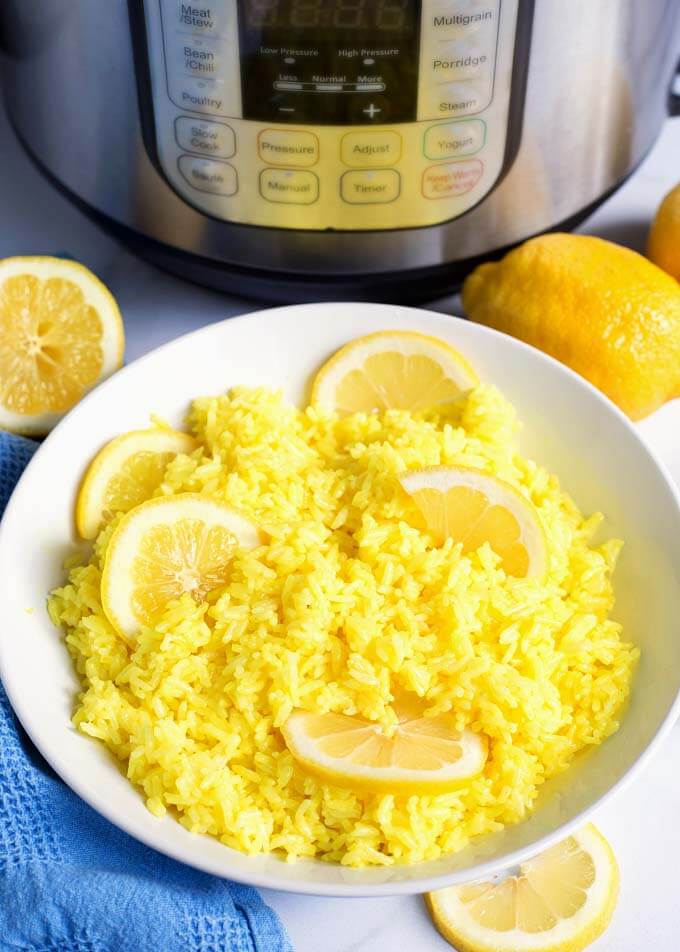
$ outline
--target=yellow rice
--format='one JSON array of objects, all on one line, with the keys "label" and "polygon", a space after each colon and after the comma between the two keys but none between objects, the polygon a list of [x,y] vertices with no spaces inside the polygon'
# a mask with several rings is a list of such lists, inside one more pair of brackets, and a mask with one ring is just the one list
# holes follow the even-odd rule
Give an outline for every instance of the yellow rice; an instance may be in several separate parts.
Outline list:
[{"label": "yellow rice", "polygon": [[[277,392],[237,388],[228,395],[196,400],[189,419],[202,448],[169,464],[160,493],[199,492],[237,507],[272,534],[268,545],[236,556],[229,584],[199,606],[188,595],[168,606],[154,628],[141,631],[134,651],[116,635],[100,608],[100,567],[111,529],[102,530],[90,562],[71,569],[68,584],[50,595],[49,615],[66,630],[66,642],[82,682],[73,721],[82,732],[102,740],[123,764],[156,816],[169,810],[191,831],[211,834],[229,846],[250,853],[275,850],[284,857],[313,856],[354,866],[428,861],[527,815],[543,781],[564,770],[579,750],[599,743],[618,728],[617,715],[628,693],[637,649],[621,640],[621,626],[607,617],[613,605],[611,576],[621,543],[589,544],[601,517],[584,517],[553,475],[517,453],[515,411],[494,387],[480,386],[458,405],[442,413],[335,416],[288,406]],[[483,773],[452,794],[420,796],[365,795],[327,785],[306,774],[287,751],[279,729],[294,708],[357,714],[390,724],[392,695],[396,690],[415,692],[431,712],[454,711],[460,727],[468,726],[490,738],[490,755]],[[488,545],[465,557],[451,540],[437,548],[418,523],[394,476],[404,469],[454,463],[480,467],[512,483],[535,504],[546,533],[551,569],[545,581],[508,578]]]}]

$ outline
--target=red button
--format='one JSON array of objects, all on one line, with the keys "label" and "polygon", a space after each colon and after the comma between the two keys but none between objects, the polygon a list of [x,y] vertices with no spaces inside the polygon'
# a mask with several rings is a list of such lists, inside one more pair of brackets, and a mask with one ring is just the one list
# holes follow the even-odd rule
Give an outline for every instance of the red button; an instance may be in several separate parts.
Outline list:
[{"label": "red button", "polygon": [[428,167],[423,173],[422,188],[423,196],[429,199],[439,199],[455,197],[470,191],[479,181],[483,172],[483,164],[481,160],[471,158],[471,160],[439,164]]}]

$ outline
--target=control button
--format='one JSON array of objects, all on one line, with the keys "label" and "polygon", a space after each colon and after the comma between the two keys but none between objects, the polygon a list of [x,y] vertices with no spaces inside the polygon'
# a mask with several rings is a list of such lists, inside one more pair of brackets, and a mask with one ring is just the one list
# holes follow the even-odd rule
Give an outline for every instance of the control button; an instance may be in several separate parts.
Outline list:
[{"label": "control button", "polygon": [[453,42],[455,43],[441,43],[435,54],[429,58],[432,78],[436,82],[450,82],[458,80],[463,81],[477,78],[490,72],[493,67],[493,51],[476,44],[471,47],[465,43]]},{"label": "control button", "polygon": [[182,0],[161,0],[162,6],[162,13],[165,27],[189,34],[200,35],[220,35],[227,24],[227,20],[232,18],[230,8],[232,0],[205,0],[195,3],[187,3]]},{"label": "control button", "polygon": [[301,171],[277,168],[266,168],[260,174],[260,193],[267,201],[279,203],[308,205],[316,202],[319,196],[319,181],[317,176],[309,171]]},{"label": "control button", "polygon": [[395,201],[399,197],[401,182],[399,173],[392,169],[370,170],[352,171],[344,173],[341,178],[341,195],[344,201],[353,204],[365,204],[388,203]]},{"label": "control button", "polygon": [[219,115],[226,115],[226,102],[223,87],[211,80],[183,77],[171,77],[170,86],[170,97],[175,104],[182,109],[206,114]]},{"label": "control button", "polygon": [[495,27],[498,15],[498,0],[486,2],[478,2],[478,0],[468,0],[468,2],[457,2],[455,12],[451,9],[452,3],[441,3],[433,5],[424,19],[424,30],[435,40],[464,38],[476,33],[483,27]]},{"label": "control button", "polygon": [[218,46],[214,39],[178,35],[173,40],[171,45],[166,45],[168,69],[176,76],[181,75],[210,79],[219,79],[223,72]]},{"label": "control button", "polygon": [[356,124],[372,124],[376,125],[383,124],[389,120],[391,110],[389,99],[385,96],[356,93],[351,96],[348,112],[350,121]]},{"label": "control button", "polygon": [[297,110],[297,106],[290,97],[279,96],[272,97],[272,108],[276,110],[281,121],[294,120]]},{"label": "control button", "polygon": [[178,163],[180,172],[189,184],[201,191],[214,194],[230,196],[236,193],[238,189],[238,180],[236,171],[233,166],[225,162],[210,160],[186,155],[179,157]]},{"label": "control button", "polygon": [[428,117],[434,118],[438,116],[446,117],[463,116],[479,112],[488,106],[491,98],[490,83],[479,85],[470,83],[458,82],[434,87],[430,92],[428,99]]},{"label": "control button", "polygon": [[397,132],[386,130],[373,132],[354,132],[345,134],[341,141],[341,159],[345,165],[356,167],[382,167],[396,164],[401,157],[402,145],[402,138]]},{"label": "control button", "polygon": [[209,155],[220,158],[229,158],[235,154],[236,148],[235,135],[231,127],[224,123],[208,121],[182,116],[175,119],[175,137],[178,144],[185,151]]},{"label": "control button", "polygon": [[477,159],[431,166],[424,171],[422,182],[422,191],[425,198],[432,199],[441,199],[455,197],[469,192],[479,181],[483,172],[483,163]]},{"label": "control button", "polygon": [[486,133],[486,125],[482,119],[470,119],[457,122],[452,122],[433,126],[426,130],[424,138],[423,149],[424,153],[427,158],[436,160],[474,154],[480,150],[485,143]]},{"label": "control button", "polygon": [[319,159],[319,141],[316,135],[307,131],[265,129],[258,134],[258,149],[260,157],[266,162],[271,165],[306,167],[316,164]]}]

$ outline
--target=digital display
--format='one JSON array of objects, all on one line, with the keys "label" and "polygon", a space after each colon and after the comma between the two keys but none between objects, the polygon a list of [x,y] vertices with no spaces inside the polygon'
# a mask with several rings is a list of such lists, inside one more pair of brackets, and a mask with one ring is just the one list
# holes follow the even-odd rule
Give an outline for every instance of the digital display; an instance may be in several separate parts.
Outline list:
[{"label": "digital display", "polygon": [[325,27],[346,30],[400,31],[404,29],[410,18],[411,0],[252,0],[247,6],[247,22],[249,27],[277,27],[299,29],[311,29]]},{"label": "digital display", "polygon": [[243,112],[244,118],[295,124],[379,125],[387,122],[410,121],[415,117],[417,105],[421,0],[237,0]]}]

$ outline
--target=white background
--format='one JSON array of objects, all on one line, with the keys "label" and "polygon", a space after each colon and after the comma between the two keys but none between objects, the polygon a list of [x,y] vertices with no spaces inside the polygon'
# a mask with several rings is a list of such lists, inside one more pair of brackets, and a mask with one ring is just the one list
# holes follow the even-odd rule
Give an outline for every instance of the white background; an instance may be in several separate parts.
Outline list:
[{"label": "white background", "polygon": [[[21,254],[68,254],[89,266],[107,283],[119,301],[126,324],[128,362],[165,341],[210,322],[259,307],[253,302],[208,291],[176,279],[135,258],[96,227],[43,180],[21,150],[0,111],[0,257]],[[642,776],[594,819],[614,846],[621,867],[622,891],[614,921],[608,933],[592,947],[595,952],[676,952],[680,947],[680,890],[677,873],[680,856],[680,728],[676,727],[665,746]],[[418,896],[369,900],[332,900],[263,892],[284,921],[297,952],[379,952],[406,949],[421,952],[443,952],[450,948],[433,929]],[[680,178],[680,120],[669,121],[653,152],[628,183],[582,229],[642,250],[650,218],[662,195]],[[642,424],[643,432],[680,482],[680,401],[674,401]],[[435,310],[455,313],[457,300],[450,298],[432,303]]]}]

